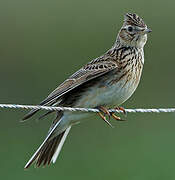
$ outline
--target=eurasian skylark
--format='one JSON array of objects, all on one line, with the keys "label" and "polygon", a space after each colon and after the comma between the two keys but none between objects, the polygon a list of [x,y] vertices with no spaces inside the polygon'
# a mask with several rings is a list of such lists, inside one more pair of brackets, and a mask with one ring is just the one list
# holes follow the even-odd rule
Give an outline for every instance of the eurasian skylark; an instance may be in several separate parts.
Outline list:
[{"label": "eurasian skylark", "polygon": [[[55,89],[45,100],[40,103],[40,105],[59,106],[74,107],[97,108],[102,112],[98,114],[109,124],[110,124],[106,119],[105,115],[111,116],[117,120],[121,119],[113,113],[109,113],[106,107],[112,107],[121,105],[124,102],[133,94],[139,84],[144,62],[144,53],[143,49],[147,39],[147,33],[152,32],[138,15],[130,13],[127,13],[124,17],[124,22],[118,34],[115,42],[111,49],[110,49],[103,55],[91,61],[71,76]],[[86,117],[90,114],[88,113],[60,111],[56,113],[56,117],[52,123],[47,136],[44,141],[25,166],[27,169],[35,160],[37,166],[49,164],[56,161],[63,144],[71,128],[71,126],[75,124],[85,117]],[[39,110],[32,110],[22,119],[25,120],[29,118]],[[124,109],[120,108],[119,109],[124,111]],[[50,113],[49,111],[44,116]]]}]

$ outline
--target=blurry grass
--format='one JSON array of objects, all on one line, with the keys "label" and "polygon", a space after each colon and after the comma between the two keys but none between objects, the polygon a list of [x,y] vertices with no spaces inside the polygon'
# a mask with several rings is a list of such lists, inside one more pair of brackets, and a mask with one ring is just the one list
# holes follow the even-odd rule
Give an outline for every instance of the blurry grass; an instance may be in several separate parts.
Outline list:
[{"label": "blurry grass", "polygon": [[[173,0],[165,1],[150,1],[130,0],[122,1],[110,0],[109,2],[102,0],[86,1],[74,0],[76,1],[60,0],[43,1],[5,0],[0,1],[0,37],[1,35],[0,47],[1,51],[0,56],[1,61],[0,80],[1,84],[0,93],[0,103],[13,103],[36,104],[46,97],[48,93],[75,71],[88,61],[100,55],[112,46],[118,31],[122,23],[123,14],[127,12],[136,12],[143,17],[147,24],[154,31],[150,35],[145,50],[145,65],[141,82],[135,94],[123,106],[127,108],[152,107],[169,107],[174,106],[174,93],[175,89],[174,78],[174,29],[175,25],[174,20],[175,16],[174,11],[175,2]],[[0,154],[1,159],[0,166],[1,177],[7,179],[57,179],[89,179],[152,180],[158,179],[161,180],[175,180],[174,159],[174,155],[175,147],[174,142],[175,134],[174,129],[175,123],[174,118],[174,114],[128,114],[127,122],[121,123],[112,122],[117,128],[111,129],[97,117],[92,118],[79,125],[75,126],[71,132],[64,146],[60,157],[57,162],[49,167],[37,169],[32,168],[27,171],[23,171],[23,167],[32,154],[37,148],[44,138],[50,124],[51,119],[44,119],[38,123],[34,119],[22,124],[18,122],[25,113],[21,111],[7,110],[1,110],[0,115],[1,124],[0,129],[0,139],[1,143]]]}]

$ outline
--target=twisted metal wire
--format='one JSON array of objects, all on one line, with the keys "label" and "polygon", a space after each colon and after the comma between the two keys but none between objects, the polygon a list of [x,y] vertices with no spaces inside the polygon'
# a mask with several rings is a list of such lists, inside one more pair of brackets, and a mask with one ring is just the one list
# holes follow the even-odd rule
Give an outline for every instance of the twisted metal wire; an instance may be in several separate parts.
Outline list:
[{"label": "twisted metal wire", "polygon": [[[69,111],[76,112],[74,111],[87,112],[91,112],[96,113],[100,111],[98,109],[88,108],[79,108],[63,107],[46,106],[34,105],[27,105],[11,104],[0,104],[0,108],[4,108],[17,109],[29,109],[27,110],[36,109],[40,110],[39,109],[51,111]],[[151,108],[147,109],[143,108],[139,108],[137,109],[126,109],[124,110],[128,113],[160,113],[166,113],[175,112],[175,108]],[[110,109],[109,112],[115,112],[120,113],[123,111],[115,109]]]}]

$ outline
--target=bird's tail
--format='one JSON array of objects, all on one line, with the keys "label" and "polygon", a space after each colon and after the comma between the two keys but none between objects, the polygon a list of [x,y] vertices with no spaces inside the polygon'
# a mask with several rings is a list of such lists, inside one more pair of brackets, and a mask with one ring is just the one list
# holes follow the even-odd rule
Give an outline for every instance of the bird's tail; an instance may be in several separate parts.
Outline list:
[{"label": "bird's tail", "polygon": [[51,162],[55,163],[56,160],[66,139],[67,136],[71,128],[71,126],[70,125],[67,129],[57,136],[51,139],[50,138],[53,132],[59,123],[58,121],[54,127],[53,127],[44,141],[40,146],[36,152],[35,152],[31,158],[27,163],[24,168],[27,169],[35,160],[36,162],[36,166],[39,167],[39,166],[48,164],[48,166]]}]

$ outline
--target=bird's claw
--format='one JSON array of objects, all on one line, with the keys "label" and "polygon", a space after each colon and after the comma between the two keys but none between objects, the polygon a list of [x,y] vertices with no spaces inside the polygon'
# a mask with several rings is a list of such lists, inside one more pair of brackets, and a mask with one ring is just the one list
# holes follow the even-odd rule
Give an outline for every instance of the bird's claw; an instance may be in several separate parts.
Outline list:
[{"label": "bird's claw", "polygon": [[113,111],[111,114],[111,115],[115,120],[120,121],[127,121],[123,119],[121,119],[118,115],[117,117]]},{"label": "bird's claw", "polygon": [[114,109],[122,111],[124,115],[128,115],[127,114],[126,110],[122,107],[117,107]]},{"label": "bird's claw", "polygon": [[[106,116],[107,114],[109,121],[111,117],[118,121],[127,121],[125,120],[120,118],[119,116],[115,115],[115,113],[113,112],[109,112],[108,109],[103,106],[101,106],[97,108],[101,111],[97,113],[99,114],[98,115],[110,126],[113,127],[113,126],[106,118]],[[115,109],[123,111],[123,112],[126,116],[126,112],[125,109],[121,107],[119,107],[115,108]]]},{"label": "bird's claw", "polygon": [[109,126],[113,128],[113,126],[106,118],[101,112],[98,112],[98,114]]},{"label": "bird's claw", "polygon": [[[107,115],[109,120],[110,120],[111,116],[110,112],[108,111],[108,109],[103,106],[98,107],[99,110],[101,111],[98,114],[110,127],[113,127],[112,124],[106,119],[105,115]],[[102,113],[104,113],[102,114]],[[103,115],[104,114],[104,115]]]}]

